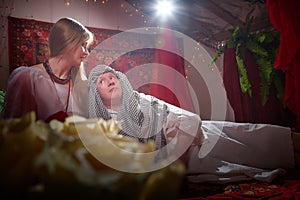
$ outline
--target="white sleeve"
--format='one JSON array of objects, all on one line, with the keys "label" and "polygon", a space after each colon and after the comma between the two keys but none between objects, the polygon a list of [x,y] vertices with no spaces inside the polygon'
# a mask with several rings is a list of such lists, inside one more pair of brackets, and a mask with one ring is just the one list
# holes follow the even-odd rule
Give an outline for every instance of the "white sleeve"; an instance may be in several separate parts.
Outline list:
[{"label": "white sleeve", "polygon": [[[196,114],[178,107],[165,102],[161,100],[157,99],[159,105],[159,109],[163,107],[163,105],[167,105],[169,111],[166,122],[162,125],[164,129],[164,131],[166,138],[170,140],[175,139],[174,137],[181,135],[185,135],[184,136],[189,138],[190,139],[196,139],[195,142],[197,141],[198,144],[202,142],[206,137],[205,132],[204,134],[201,130],[201,120],[200,116]],[[144,113],[150,105],[151,100],[150,100],[152,96],[143,94],[144,93],[140,93],[141,98],[142,102],[141,103],[142,107],[144,107]]]},{"label": "white sleeve", "polygon": [[167,139],[171,139],[177,135],[175,134],[184,134],[185,137],[192,138],[194,143],[195,142],[199,145],[206,139],[206,135],[201,130],[201,124],[202,124],[200,116],[196,114],[180,108],[170,104],[167,104],[167,105],[169,109],[169,113],[165,127],[165,132]]}]

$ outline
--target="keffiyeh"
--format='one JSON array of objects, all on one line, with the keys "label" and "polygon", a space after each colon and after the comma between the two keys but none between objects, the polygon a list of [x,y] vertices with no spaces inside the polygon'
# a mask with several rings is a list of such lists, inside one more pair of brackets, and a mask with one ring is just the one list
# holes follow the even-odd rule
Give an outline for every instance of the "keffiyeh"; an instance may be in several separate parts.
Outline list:
[{"label": "keffiyeh", "polygon": [[132,88],[131,84],[125,74],[121,72],[117,71],[110,67],[105,65],[98,65],[92,69],[90,73],[88,78],[89,98],[89,118],[102,118],[106,120],[111,119],[111,115],[105,106],[97,90],[97,80],[99,76],[104,73],[110,72],[114,73],[119,80],[122,88],[122,104],[117,114],[117,120],[120,125],[122,130],[120,133],[128,136],[138,138],[141,142],[145,142],[150,139],[154,139],[155,141],[156,148],[160,148],[166,144],[166,139],[164,134],[163,125],[166,121],[168,113],[168,108],[165,104],[160,108],[155,97],[153,97],[147,106],[141,106],[141,101],[140,94]]}]

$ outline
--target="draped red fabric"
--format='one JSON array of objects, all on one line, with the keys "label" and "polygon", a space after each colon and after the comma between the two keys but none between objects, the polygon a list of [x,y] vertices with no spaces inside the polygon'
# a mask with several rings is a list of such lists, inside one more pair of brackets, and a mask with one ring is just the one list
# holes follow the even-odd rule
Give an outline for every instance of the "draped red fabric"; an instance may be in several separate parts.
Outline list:
[{"label": "draped red fabric", "polygon": [[[176,39],[172,34],[170,30],[162,33],[158,41],[161,42],[161,48],[155,50],[154,59],[154,63],[158,63],[164,66],[170,67],[173,70],[166,70],[161,66],[156,67],[153,64],[152,77],[152,82],[149,88],[148,94],[152,95],[171,104],[192,112],[196,112],[195,111],[192,100],[188,87],[187,81],[185,77],[184,63],[182,57],[176,53],[172,53],[174,52],[178,52],[178,43]],[[182,77],[179,80],[178,73],[180,73]],[[171,52],[164,49],[173,49]],[[156,82],[160,79],[159,83]]]},{"label": "draped red fabric", "polygon": [[236,123],[237,122],[266,123],[287,126],[290,126],[290,121],[288,112],[282,106],[280,102],[277,98],[275,88],[273,87],[270,88],[270,94],[267,103],[264,105],[262,105],[262,98],[260,92],[260,84],[261,82],[259,74],[259,70],[256,63],[254,56],[248,51],[245,52],[245,57],[244,61],[248,76],[251,85],[252,91],[252,97],[249,96],[248,93],[242,93],[240,88],[239,77],[235,55],[235,49],[226,49],[224,53],[223,74],[223,79],[225,88],[227,93],[228,99],[234,111]]},{"label": "draped red fabric", "polygon": [[289,0],[285,1],[279,0],[267,0],[266,4],[269,14],[270,20],[273,25],[280,33],[280,45],[278,53],[275,61],[274,68],[279,69],[285,70],[286,74],[285,91],[285,103],[290,110],[295,114],[296,118],[296,124],[295,129],[300,131],[300,68],[300,24],[299,26],[300,18],[300,0]]}]

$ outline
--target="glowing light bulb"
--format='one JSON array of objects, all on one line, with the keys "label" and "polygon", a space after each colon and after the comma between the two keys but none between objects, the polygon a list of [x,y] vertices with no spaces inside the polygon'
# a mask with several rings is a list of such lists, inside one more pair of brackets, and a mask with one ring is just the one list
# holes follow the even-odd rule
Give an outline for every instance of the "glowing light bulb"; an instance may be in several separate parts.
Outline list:
[{"label": "glowing light bulb", "polygon": [[71,4],[70,0],[66,0],[65,2],[65,6],[70,6]]},{"label": "glowing light bulb", "polygon": [[157,5],[155,7],[156,10],[158,15],[165,17],[171,15],[175,9],[174,5],[173,5],[172,1],[168,0],[163,0],[158,2],[157,1]]}]

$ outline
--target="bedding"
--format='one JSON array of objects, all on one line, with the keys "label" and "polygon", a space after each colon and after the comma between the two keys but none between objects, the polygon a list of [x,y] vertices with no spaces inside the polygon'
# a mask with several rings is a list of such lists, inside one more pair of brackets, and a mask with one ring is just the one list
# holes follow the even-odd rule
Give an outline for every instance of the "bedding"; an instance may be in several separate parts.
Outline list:
[{"label": "bedding", "polygon": [[240,123],[216,121],[202,121],[202,130],[207,137],[201,147],[193,147],[188,166],[188,179],[192,182],[198,183],[205,182],[213,182],[224,183],[249,180],[259,180],[265,182],[270,182],[279,176],[285,173],[287,169],[294,168],[294,156],[293,145],[291,137],[291,129],[280,126],[265,124]]}]

